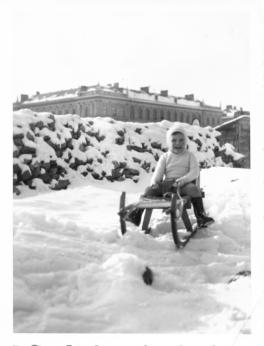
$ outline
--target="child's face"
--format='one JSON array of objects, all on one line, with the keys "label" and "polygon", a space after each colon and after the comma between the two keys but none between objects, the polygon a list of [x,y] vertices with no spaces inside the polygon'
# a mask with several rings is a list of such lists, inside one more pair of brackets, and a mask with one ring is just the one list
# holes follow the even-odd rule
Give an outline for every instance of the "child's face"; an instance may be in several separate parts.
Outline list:
[{"label": "child's face", "polygon": [[185,138],[183,134],[181,133],[176,133],[171,136],[171,146],[172,150],[178,153],[178,152],[182,152],[185,148]]}]

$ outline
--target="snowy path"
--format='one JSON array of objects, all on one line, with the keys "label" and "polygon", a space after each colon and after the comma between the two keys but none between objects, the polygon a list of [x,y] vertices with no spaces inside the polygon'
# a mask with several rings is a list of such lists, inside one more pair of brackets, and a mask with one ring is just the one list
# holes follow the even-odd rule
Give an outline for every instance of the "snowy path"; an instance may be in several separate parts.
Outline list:
[{"label": "snowy path", "polygon": [[[135,200],[141,187],[137,186],[135,191],[130,184],[81,186],[69,190],[38,195],[14,200],[14,324],[16,332],[172,332],[199,332],[204,333],[250,331],[247,315],[250,311],[250,278],[241,276],[228,285],[228,281],[241,271],[250,269],[250,235],[249,170],[219,168],[204,170],[201,179],[206,191],[205,207],[216,220],[215,224],[199,233],[183,250],[177,251],[172,240],[167,216],[156,210],[152,220],[153,236],[145,235],[132,225],[128,227],[128,233],[123,238],[119,236],[119,221],[116,213],[121,189],[130,189],[129,201]],[[154,271],[154,282],[152,286],[145,286],[141,276],[146,265]]]}]

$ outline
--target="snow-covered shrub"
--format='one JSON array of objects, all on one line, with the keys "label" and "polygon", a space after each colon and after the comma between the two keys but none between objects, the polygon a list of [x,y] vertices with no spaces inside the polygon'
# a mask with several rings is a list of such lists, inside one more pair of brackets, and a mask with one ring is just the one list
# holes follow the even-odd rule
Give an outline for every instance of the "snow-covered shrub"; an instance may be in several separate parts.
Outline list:
[{"label": "snow-covered shrub", "polygon": [[[161,154],[166,151],[166,132],[173,123],[165,120],[157,123],[137,123],[116,121],[109,117],[83,118],[77,115],[54,115],[48,112],[37,113],[27,109],[14,112],[14,126],[13,139],[14,143],[13,158],[14,175],[13,180],[15,193],[20,194],[19,186],[25,185],[32,189],[38,189],[41,181],[51,189],[57,190],[66,188],[70,184],[73,173],[83,178],[89,175],[98,180],[121,181],[129,178],[137,182],[144,173],[152,173]],[[183,123],[188,135],[188,146],[190,151],[194,152],[202,169],[218,165],[225,165],[225,161],[220,158],[228,157],[228,165],[241,158],[241,154],[236,154],[230,145],[220,149],[217,137],[221,134],[209,126],[204,128]]]}]

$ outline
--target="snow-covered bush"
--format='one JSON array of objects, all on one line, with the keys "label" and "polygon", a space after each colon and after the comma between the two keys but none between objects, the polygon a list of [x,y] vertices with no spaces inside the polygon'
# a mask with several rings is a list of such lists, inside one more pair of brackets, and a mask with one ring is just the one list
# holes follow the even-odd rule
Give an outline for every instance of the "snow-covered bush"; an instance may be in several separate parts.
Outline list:
[{"label": "snow-covered bush", "polygon": [[[37,113],[27,109],[14,112],[14,128],[13,137],[14,143],[13,158],[13,177],[14,193],[20,194],[19,186],[25,185],[32,189],[39,189],[45,185],[54,190],[66,189],[71,182],[72,174],[84,177],[89,175],[98,180],[121,181],[129,178],[137,182],[144,173],[152,173],[161,154],[166,151],[166,132],[173,123],[165,120],[157,123],[137,123],[117,121],[107,117],[83,118],[77,115],[56,115],[46,112]],[[221,158],[228,157],[228,165],[241,158],[241,154],[234,153],[234,149],[230,145],[220,149],[217,137],[221,134],[209,126],[204,128],[183,123],[188,135],[188,146],[190,151],[194,152],[202,169],[218,165],[222,166],[226,164]]]}]

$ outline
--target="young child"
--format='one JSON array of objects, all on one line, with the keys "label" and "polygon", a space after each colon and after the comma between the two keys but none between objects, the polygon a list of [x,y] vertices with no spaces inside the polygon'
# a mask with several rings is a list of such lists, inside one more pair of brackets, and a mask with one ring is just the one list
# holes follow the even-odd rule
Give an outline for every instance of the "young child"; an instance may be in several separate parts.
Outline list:
[{"label": "young child", "polygon": [[[171,192],[173,187],[180,186],[180,194],[190,196],[198,226],[202,227],[214,222],[213,218],[206,216],[204,209],[201,192],[195,183],[195,181],[199,176],[199,164],[194,154],[187,150],[187,135],[183,127],[180,123],[177,123],[168,130],[166,138],[168,148],[168,152],[162,154],[158,162],[151,180],[151,185],[147,187],[142,197],[160,197],[169,192]],[[134,209],[126,216],[126,220],[131,222],[138,226],[139,226],[144,209]]]}]

